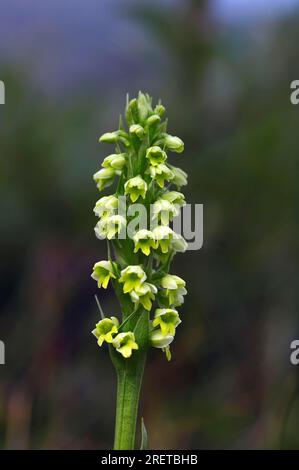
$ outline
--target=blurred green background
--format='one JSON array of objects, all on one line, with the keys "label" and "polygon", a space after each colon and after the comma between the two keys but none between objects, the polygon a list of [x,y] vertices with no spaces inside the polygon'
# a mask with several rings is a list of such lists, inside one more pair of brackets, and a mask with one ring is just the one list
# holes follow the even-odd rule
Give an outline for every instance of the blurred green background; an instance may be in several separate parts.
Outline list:
[{"label": "blurred green background", "polygon": [[298,420],[299,416],[299,369],[290,364],[290,341],[299,337],[298,304],[298,186],[299,108],[290,104],[290,82],[299,78],[298,47],[298,10],[292,8],[293,2],[268,1],[263,11],[257,1],[175,1],[69,0],[37,1],[5,0],[1,2],[0,31],[0,78],[6,85],[6,105],[0,107],[1,302],[0,338],[6,345],[6,366],[0,366],[0,448],[29,449],[110,449],[113,441],[115,376],[106,350],[100,351],[90,333],[99,316],[93,296],[97,292],[108,315],[118,314],[113,291],[98,291],[90,276],[93,263],[105,257],[106,244],[95,239],[93,229],[96,221],[92,210],[99,195],[91,178],[110,148],[97,144],[98,135],[117,127],[119,112],[124,109],[126,92],[133,96],[141,89],[162,100],[168,111],[170,132],[184,138],[186,151],[176,163],[190,174],[187,201],[204,204],[204,245],[201,250],[177,256],[173,271],[187,280],[189,294],[181,311],[183,322],[173,347],[173,360],[168,364],[160,351],[150,351],[142,397],[142,411],[149,434],[151,449],[299,448]]}]

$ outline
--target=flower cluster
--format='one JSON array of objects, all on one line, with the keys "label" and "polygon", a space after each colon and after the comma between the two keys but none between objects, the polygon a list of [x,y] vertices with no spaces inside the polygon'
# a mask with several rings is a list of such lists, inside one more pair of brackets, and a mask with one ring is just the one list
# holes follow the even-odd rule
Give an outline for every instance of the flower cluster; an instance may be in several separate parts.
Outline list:
[{"label": "flower cluster", "polygon": [[[126,128],[120,119],[119,129],[100,136],[100,142],[111,143],[115,145],[114,153],[104,158],[101,169],[94,174],[94,179],[100,191],[115,184],[114,193],[101,197],[96,203],[94,211],[98,219],[95,229],[96,237],[107,239],[109,256],[107,260],[96,262],[93,268],[92,278],[97,281],[98,287],[106,289],[111,281],[121,306],[126,305],[126,312],[122,311],[120,321],[116,317],[104,318],[96,324],[93,334],[97,338],[99,347],[106,342],[125,358],[129,358],[134,350],[138,350],[140,346],[132,321],[134,315],[148,315],[148,344],[163,350],[170,360],[169,344],[173,341],[177,327],[181,322],[177,309],[184,301],[184,296],[187,292],[185,281],[178,276],[169,273],[170,265],[175,254],[186,250],[187,244],[183,237],[174,232],[170,225],[173,219],[185,204],[184,196],[179,189],[187,183],[187,174],[179,168],[168,163],[168,152],[180,153],[185,149],[181,139],[167,133],[167,121],[162,119],[166,111],[161,103],[153,107],[151,97],[140,92],[137,98],[127,102],[125,115],[126,119]],[[125,198],[127,204],[141,203],[147,210],[151,209],[148,218],[155,226],[150,230],[138,226],[132,238],[120,235],[126,233],[126,229],[134,217],[122,214],[120,210],[120,198]]]}]

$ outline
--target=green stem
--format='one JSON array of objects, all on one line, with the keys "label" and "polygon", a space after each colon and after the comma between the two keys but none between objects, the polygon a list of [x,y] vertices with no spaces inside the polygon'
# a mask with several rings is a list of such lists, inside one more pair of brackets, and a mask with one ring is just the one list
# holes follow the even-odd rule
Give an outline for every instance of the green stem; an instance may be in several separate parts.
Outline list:
[{"label": "green stem", "polygon": [[114,446],[114,450],[133,450],[135,447],[135,438],[138,409],[140,392],[144,369],[145,360],[141,360],[138,364],[135,371],[127,367],[117,372],[117,390],[116,413],[115,435]]},{"label": "green stem", "polygon": [[110,347],[110,353],[112,361],[116,369],[117,375],[116,421],[115,424],[115,431],[114,450],[133,450],[135,446],[136,425],[138,412],[140,392],[141,388],[148,346],[149,328],[149,312],[142,310],[134,312],[134,316],[130,317],[124,326],[124,331],[133,331],[139,348],[138,350],[134,350],[131,357],[126,359],[121,356],[113,347]]}]

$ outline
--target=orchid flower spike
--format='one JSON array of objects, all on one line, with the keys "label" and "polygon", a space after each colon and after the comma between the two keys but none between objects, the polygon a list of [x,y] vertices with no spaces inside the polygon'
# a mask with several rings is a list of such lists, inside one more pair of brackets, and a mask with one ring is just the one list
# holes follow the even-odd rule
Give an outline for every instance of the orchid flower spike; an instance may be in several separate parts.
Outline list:
[{"label": "orchid flower spike", "polygon": [[[181,306],[187,293],[185,280],[170,272],[173,258],[187,249],[188,245],[184,238],[173,230],[170,224],[186,203],[184,195],[180,190],[187,182],[187,173],[176,165],[175,161],[184,150],[184,142],[178,137],[167,132],[166,110],[160,101],[156,104],[148,94],[140,92],[133,100],[127,96],[124,119],[120,116],[118,129],[103,134],[98,141],[113,145],[113,151],[103,159],[100,169],[92,176],[99,191],[108,191],[95,203],[94,212],[96,217],[95,236],[107,243],[107,259],[94,263],[91,276],[97,283],[98,288],[108,289],[109,283],[116,295],[121,310],[119,318],[106,316],[100,307],[102,318],[95,326],[92,332],[99,346],[107,343],[111,360],[117,372],[118,381],[115,444],[115,449],[134,449],[134,439],[136,427],[136,413],[145,361],[151,347],[162,350],[168,361],[171,357],[170,346],[174,341],[182,314],[175,310]],[[135,217],[136,211],[140,211],[142,218]]]}]

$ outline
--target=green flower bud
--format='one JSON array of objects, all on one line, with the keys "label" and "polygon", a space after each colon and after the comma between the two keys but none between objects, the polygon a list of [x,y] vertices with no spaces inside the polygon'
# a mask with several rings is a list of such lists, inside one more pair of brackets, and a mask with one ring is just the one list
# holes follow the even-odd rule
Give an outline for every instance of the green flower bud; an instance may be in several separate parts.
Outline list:
[{"label": "green flower bud", "polygon": [[176,328],[181,322],[180,318],[177,311],[173,309],[168,309],[164,308],[162,309],[158,308],[160,309],[156,309],[153,322],[152,321],[153,327],[160,326],[161,332],[164,336],[170,335],[174,337]]},{"label": "green flower bud", "polygon": [[118,140],[119,136],[117,131],[112,132],[105,133],[99,138],[99,142],[114,143],[116,143]]},{"label": "green flower bud", "polygon": [[178,215],[178,209],[170,202],[164,199],[159,199],[153,204],[152,208],[153,218],[159,220],[157,221],[161,221],[162,225],[168,225],[170,220],[172,220],[174,216]]},{"label": "green flower bud", "polygon": [[151,105],[151,99],[148,94],[144,95],[143,93],[139,92],[138,99],[138,112],[140,121],[143,122],[146,120],[149,115],[153,113],[153,111]]},{"label": "green flower bud", "polygon": [[91,332],[98,340],[98,345],[101,346],[105,340],[108,344],[113,342],[113,335],[117,334],[118,333],[118,329],[119,323],[117,318],[113,317],[109,318],[106,318],[102,320],[95,325],[95,329]]},{"label": "green flower bud", "polygon": [[116,277],[114,273],[117,268],[117,264],[111,261],[100,261],[96,263],[95,263],[93,267],[93,272],[91,276],[94,280],[96,280],[99,288],[103,287],[105,290],[107,287],[110,279],[116,279]]},{"label": "green flower bud", "polygon": [[185,196],[180,192],[176,191],[170,191],[165,193],[159,197],[161,197],[161,199],[164,199],[170,202],[175,205],[177,205],[181,207],[185,205],[186,204],[185,200]]},{"label": "green flower bud", "polygon": [[165,108],[162,104],[158,104],[154,109],[154,113],[158,114],[161,118],[163,116],[165,112]]},{"label": "green flower bud", "polygon": [[188,177],[187,173],[178,167],[175,167],[171,165],[169,165],[170,168],[173,174],[172,184],[174,184],[180,188],[182,186],[187,185],[187,177]]},{"label": "green flower bud", "polygon": [[188,244],[184,238],[179,234],[175,234],[175,235],[171,241],[171,249],[175,251],[176,252],[180,252],[182,253],[186,251],[188,247]]},{"label": "green flower bud", "polygon": [[103,168],[94,174],[93,177],[94,181],[97,183],[97,187],[100,191],[104,189],[104,188],[113,184],[116,173],[112,168]]},{"label": "green flower bud", "polygon": [[124,333],[119,333],[113,340],[112,344],[116,349],[124,358],[128,358],[131,357],[133,349],[134,350],[138,350],[138,345],[135,340],[135,337],[133,332],[122,332]]},{"label": "green flower bud", "polygon": [[140,250],[147,256],[149,256],[151,248],[156,249],[157,245],[154,234],[150,231],[145,229],[141,229],[143,230],[139,230],[134,236],[133,239],[135,246],[134,253],[137,253],[139,249]]},{"label": "green flower bud", "polygon": [[142,139],[144,134],[144,129],[141,125],[137,124],[134,124],[130,126],[129,131],[131,134],[135,134],[139,139]]},{"label": "green flower bud", "polygon": [[167,158],[167,156],[165,152],[158,146],[152,146],[154,147],[149,147],[146,152],[146,157],[149,161],[152,166],[156,166],[160,164],[164,163]]},{"label": "green flower bud", "polygon": [[123,154],[112,154],[108,156],[103,160],[102,167],[106,168],[110,168],[114,170],[116,174],[120,175],[126,161],[125,156],[127,154],[121,153]]},{"label": "green flower bud", "polygon": [[161,330],[153,330],[150,334],[150,342],[153,347],[163,349],[168,347],[172,342],[174,338],[175,337],[169,334],[164,336]]},{"label": "green flower bud", "polygon": [[174,232],[173,231],[170,227],[166,226],[158,226],[153,229],[153,233],[163,254],[167,253],[169,250],[170,243],[174,236]]},{"label": "green flower bud", "polygon": [[186,284],[184,280],[178,276],[169,274],[166,274],[161,280],[161,285],[165,290],[165,295],[167,296],[169,305],[172,306],[181,306],[184,302],[184,295],[186,295],[187,291],[185,288]]},{"label": "green flower bud", "polygon": [[160,122],[161,120],[160,116],[157,114],[153,114],[153,115],[149,117],[146,121],[147,126],[149,126],[149,127],[154,125]]},{"label": "green flower bud", "polygon": [[123,293],[128,293],[139,288],[144,281],[145,281],[147,276],[141,266],[137,265],[131,265],[121,271],[121,275],[118,281],[124,284],[123,289]]},{"label": "green flower bud", "polygon": [[138,101],[136,100],[138,99],[134,98],[128,104],[126,108],[126,119],[129,125],[136,123],[139,121]]},{"label": "green flower bud", "polygon": [[164,142],[165,146],[165,147],[174,152],[179,153],[183,152],[184,148],[184,144],[182,140],[178,137],[169,135],[170,134],[166,134]]},{"label": "green flower bud", "polygon": [[146,193],[147,189],[147,185],[140,175],[137,176],[132,178],[127,181],[124,186],[125,190],[125,194],[128,194],[133,202],[137,202],[135,201],[141,196],[144,200]]},{"label": "green flower bud", "polygon": [[155,299],[155,295],[153,295],[157,293],[157,288],[152,284],[144,282],[144,283],[140,285],[141,286],[135,289],[130,292],[130,296],[133,303],[137,304],[141,303],[141,304],[146,310],[150,311],[152,307],[152,303]]},{"label": "green flower bud", "polygon": [[167,181],[171,181],[173,179],[174,175],[172,171],[163,163],[160,164],[156,166],[150,166],[148,171],[152,179],[156,179],[155,180],[159,186],[159,187],[163,188],[165,180]]},{"label": "green flower bud", "polygon": [[104,217],[108,216],[113,215],[118,208],[118,199],[115,195],[111,195],[109,196],[105,196],[99,199],[96,203],[94,210],[96,216],[100,217]]},{"label": "green flower bud", "polygon": [[99,138],[99,142],[111,143],[122,142],[125,146],[129,146],[130,144],[128,139],[128,135],[124,131],[120,130],[116,131],[110,132],[104,134]]}]

